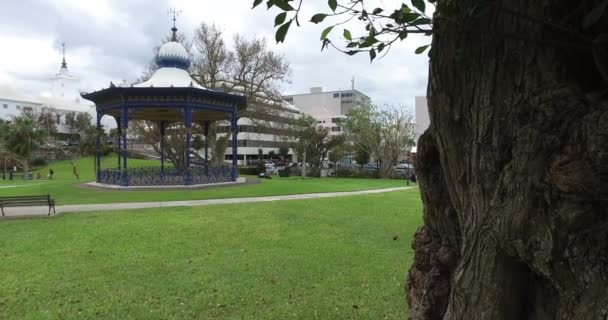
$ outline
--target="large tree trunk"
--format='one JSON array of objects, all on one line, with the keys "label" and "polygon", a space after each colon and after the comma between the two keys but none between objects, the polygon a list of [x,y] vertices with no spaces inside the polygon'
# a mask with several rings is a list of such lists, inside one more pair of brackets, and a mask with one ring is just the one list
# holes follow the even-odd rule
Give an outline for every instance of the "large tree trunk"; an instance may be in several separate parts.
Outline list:
[{"label": "large tree trunk", "polygon": [[[414,241],[415,259],[408,276],[407,291],[411,319],[493,319],[608,319],[608,102],[605,95],[592,94],[606,89],[606,85],[591,54],[591,43],[579,40],[543,22],[579,25],[582,18],[579,1],[515,1],[439,0],[437,6],[428,92],[431,126],[419,140],[417,165],[424,208],[424,226],[416,233]],[[603,29],[604,25],[588,32],[592,39]]]}]

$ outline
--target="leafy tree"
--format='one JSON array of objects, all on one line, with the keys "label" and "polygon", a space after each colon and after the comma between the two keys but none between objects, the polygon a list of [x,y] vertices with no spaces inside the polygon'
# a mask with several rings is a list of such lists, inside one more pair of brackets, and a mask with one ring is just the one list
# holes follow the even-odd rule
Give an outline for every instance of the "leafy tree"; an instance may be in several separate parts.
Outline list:
[{"label": "leafy tree", "polygon": [[323,162],[327,157],[329,152],[333,149],[345,143],[345,137],[341,135],[337,136],[329,136],[329,129],[318,125],[316,119],[306,115],[304,115],[295,122],[291,129],[295,134],[296,140],[292,144],[292,148],[299,158],[303,158],[305,151],[307,163],[311,163],[311,176],[319,176]]},{"label": "leafy tree", "polygon": [[[428,91],[431,125],[418,141],[417,168],[424,207],[424,226],[417,231],[413,244],[415,256],[408,278],[407,291],[410,319],[605,319],[607,299],[603,288],[608,286],[605,253],[608,249],[608,216],[605,211],[608,186],[608,148],[605,121],[608,117],[606,86],[608,82],[607,43],[607,1],[585,0],[578,1],[436,0],[433,20],[424,15],[428,2],[419,0],[403,3],[400,8],[366,7],[367,0],[328,0],[329,9],[312,17],[313,22],[328,24],[321,35],[322,47],[333,46],[335,41],[329,41],[332,30],[342,31],[347,53],[367,51],[372,59],[380,52],[385,53],[390,45],[390,36],[405,39],[412,33],[433,34]],[[267,5],[283,11],[276,18],[276,40],[283,41],[290,27],[298,23],[303,1],[267,0]],[[337,24],[349,18],[362,25],[363,34],[353,34],[348,30],[340,30]],[[261,4],[264,0],[254,0],[254,6]],[[426,46],[415,50],[421,54]]]},{"label": "leafy tree", "polygon": [[277,153],[273,150],[271,150],[268,154],[269,158],[272,160],[277,158]]},{"label": "leafy tree", "polygon": [[216,165],[224,165],[225,153],[230,141],[229,136],[219,136],[216,140],[215,144],[213,145],[212,152],[212,162]]},{"label": "leafy tree", "polygon": [[205,142],[202,135],[194,135],[192,138],[191,145],[192,149],[196,150],[198,152],[205,147]]},{"label": "leafy tree", "polygon": [[33,117],[36,121],[39,127],[46,131],[46,134],[49,140],[57,133],[57,119],[58,113],[54,108],[50,108],[44,107],[34,113]]},{"label": "leafy tree", "polygon": [[366,149],[362,148],[357,148],[354,159],[360,167],[361,168],[366,164],[370,162],[371,159],[370,154]]},{"label": "leafy tree", "polygon": [[380,175],[386,177],[390,177],[392,168],[397,164],[400,157],[405,155],[414,144],[414,128],[413,117],[402,108],[386,107],[382,109],[375,106],[360,106],[351,110],[345,124],[349,137],[358,149],[362,149],[376,160],[381,163],[381,168]]},{"label": "leafy tree", "polygon": [[286,146],[280,146],[279,149],[278,155],[283,159],[287,159],[289,156],[289,148]]},{"label": "leafy tree", "polygon": [[73,135],[77,134],[81,136],[81,138],[85,137],[90,131],[94,127],[92,123],[92,118],[89,113],[77,112],[68,112],[65,116],[65,126],[69,133]]},{"label": "leafy tree", "polygon": [[46,133],[44,129],[40,128],[37,121],[32,115],[23,114],[12,119],[11,121],[0,124],[0,141],[4,146],[9,158],[18,163],[19,167],[23,168],[26,178],[29,172],[29,164],[33,152],[37,150],[44,142],[46,137]]}]

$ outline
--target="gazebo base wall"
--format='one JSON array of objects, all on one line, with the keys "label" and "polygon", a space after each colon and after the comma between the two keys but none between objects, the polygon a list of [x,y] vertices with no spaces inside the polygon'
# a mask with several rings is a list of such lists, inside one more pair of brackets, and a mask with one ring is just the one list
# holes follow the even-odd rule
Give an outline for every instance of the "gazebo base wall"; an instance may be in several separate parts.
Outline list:
[{"label": "gazebo base wall", "polygon": [[125,170],[111,169],[107,169],[101,170],[100,179],[99,183],[104,184],[127,186],[175,186],[196,184],[194,185],[232,182],[236,180],[233,178],[239,174],[236,166],[209,166],[208,168],[200,167],[193,167],[187,170],[183,170],[172,168],[167,168],[163,169],[156,167],[130,168]]}]

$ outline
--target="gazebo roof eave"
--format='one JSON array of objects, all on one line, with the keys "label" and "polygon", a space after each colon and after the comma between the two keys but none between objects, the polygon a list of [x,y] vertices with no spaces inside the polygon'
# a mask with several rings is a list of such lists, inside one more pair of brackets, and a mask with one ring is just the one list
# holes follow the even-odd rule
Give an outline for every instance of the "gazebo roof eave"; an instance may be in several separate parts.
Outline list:
[{"label": "gazebo roof eave", "polygon": [[192,87],[111,87],[88,93],[81,93],[82,97],[95,103],[98,108],[104,105],[108,105],[107,101],[115,101],[112,103],[125,103],[128,97],[137,96],[157,96],[161,95],[172,96],[180,96],[186,98],[186,102],[196,96],[203,98],[219,99],[221,101],[227,102],[235,105],[239,111],[246,108],[247,104],[247,100],[245,96],[226,93],[207,89],[203,89]]}]

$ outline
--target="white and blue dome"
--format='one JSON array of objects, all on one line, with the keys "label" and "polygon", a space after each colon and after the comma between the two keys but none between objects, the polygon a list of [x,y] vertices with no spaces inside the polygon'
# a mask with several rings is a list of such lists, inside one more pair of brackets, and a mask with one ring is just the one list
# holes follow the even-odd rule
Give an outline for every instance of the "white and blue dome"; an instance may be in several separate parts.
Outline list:
[{"label": "white and blue dome", "polygon": [[160,67],[172,67],[186,70],[190,65],[190,61],[189,56],[185,48],[178,42],[174,41],[171,41],[164,44],[160,49],[157,58],[157,62]]}]

